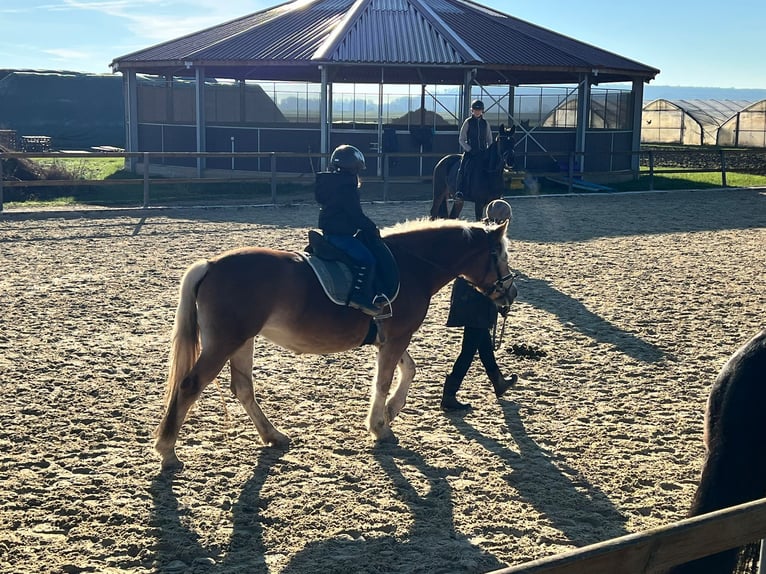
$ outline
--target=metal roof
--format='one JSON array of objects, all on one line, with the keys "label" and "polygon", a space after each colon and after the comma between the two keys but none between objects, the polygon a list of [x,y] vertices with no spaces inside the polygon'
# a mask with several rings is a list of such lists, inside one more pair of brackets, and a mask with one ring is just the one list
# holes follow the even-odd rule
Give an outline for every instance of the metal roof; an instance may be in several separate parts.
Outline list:
[{"label": "metal roof", "polygon": [[652,80],[659,70],[466,0],[295,0],[114,59],[111,65],[115,71],[133,70],[151,74],[193,75],[195,68],[204,67],[207,76],[242,79],[319,81],[319,65],[330,66],[333,81],[403,83],[433,83],[462,84],[466,70],[476,69],[476,81],[484,84],[575,83],[583,73],[594,74],[597,82]]}]

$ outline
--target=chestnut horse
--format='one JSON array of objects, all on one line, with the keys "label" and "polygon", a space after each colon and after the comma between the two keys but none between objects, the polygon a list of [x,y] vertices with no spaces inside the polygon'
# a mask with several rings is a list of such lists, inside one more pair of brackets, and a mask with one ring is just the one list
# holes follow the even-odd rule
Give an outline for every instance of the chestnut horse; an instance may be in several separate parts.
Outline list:
[{"label": "chestnut horse", "polygon": [[[182,466],[174,451],[177,438],[187,413],[207,385],[219,374],[228,359],[231,370],[231,389],[253,421],[264,445],[286,446],[290,440],[269,421],[254,398],[253,375],[254,336],[260,335],[295,353],[325,354],[350,350],[364,343],[373,324],[377,326],[377,366],[366,427],[377,441],[396,442],[390,424],[404,406],[416,365],[406,350],[413,335],[424,320],[432,296],[458,275],[467,279],[499,305],[510,304],[509,295],[513,280],[507,261],[507,224],[498,225],[447,221],[431,222],[419,220],[384,230],[383,237],[399,267],[400,291],[392,306],[393,317],[373,323],[363,312],[334,304],[325,295],[309,265],[295,252],[254,247],[238,249],[191,265],[183,276],[173,335],[164,415],[157,429],[155,447],[161,457],[163,470]],[[390,394],[394,371],[398,369],[398,384]]]},{"label": "chestnut horse", "polygon": [[[496,138],[483,155],[473,160],[479,164],[472,167],[472,177],[468,178],[468,189],[463,192],[464,197],[456,197],[457,174],[462,154],[453,154],[443,157],[436,165],[433,172],[433,199],[430,214],[431,219],[444,218],[457,219],[462,211],[464,200],[469,200],[474,202],[476,220],[481,219],[484,207],[493,200],[502,197],[504,189],[504,168],[512,168],[514,160],[514,141],[515,125],[507,130],[501,124]],[[452,207],[450,209],[447,201],[453,199]]]},{"label": "chestnut horse", "polygon": [[[762,330],[733,354],[721,370],[710,392],[705,416],[704,439],[707,452],[700,479],[688,516],[696,516],[766,497],[766,425],[763,420],[766,403],[766,330]],[[726,574],[747,571],[758,554],[758,549],[745,546],[725,551],[672,568],[667,574]]]}]

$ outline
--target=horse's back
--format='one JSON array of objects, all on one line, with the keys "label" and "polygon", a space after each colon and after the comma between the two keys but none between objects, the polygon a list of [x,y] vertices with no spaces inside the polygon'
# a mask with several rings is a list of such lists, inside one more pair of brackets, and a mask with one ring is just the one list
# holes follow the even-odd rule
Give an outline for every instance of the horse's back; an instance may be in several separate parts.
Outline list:
[{"label": "horse's back", "polygon": [[202,324],[207,323],[214,329],[231,331],[241,340],[260,334],[278,345],[298,353],[326,353],[343,351],[359,345],[367,333],[369,320],[360,312],[334,303],[327,297],[309,264],[296,252],[257,247],[245,247],[226,252],[209,260],[208,273],[199,286],[198,299]]}]

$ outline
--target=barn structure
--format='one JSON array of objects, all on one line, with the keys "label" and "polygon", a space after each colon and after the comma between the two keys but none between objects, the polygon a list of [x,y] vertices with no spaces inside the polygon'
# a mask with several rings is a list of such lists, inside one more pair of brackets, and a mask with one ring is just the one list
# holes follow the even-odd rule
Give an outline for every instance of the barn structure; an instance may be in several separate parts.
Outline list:
[{"label": "barn structure", "polygon": [[[127,151],[280,151],[329,153],[337,144],[350,143],[375,156],[375,152],[450,154],[458,151],[457,132],[473,98],[482,98],[492,128],[517,123],[517,149],[526,169],[548,169],[571,152],[578,152],[584,171],[637,172],[644,84],[655,78],[659,70],[559,34],[467,0],[295,0],[114,59],[110,67],[124,76]],[[589,124],[591,102],[604,96],[619,100],[623,115],[606,125]],[[543,126],[547,113],[572,95],[576,96],[575,122],[564,127]],[[392,168],[392,175],[429,175],[438,157],[401,158]],[[307,171],[307,159],[278,158],[278,171]],[[227,159],[196,159],[196,170],[225,167]],[[239,169],[268,169],[255,158]],[[184,161],[169,157],[168,163]]]}]

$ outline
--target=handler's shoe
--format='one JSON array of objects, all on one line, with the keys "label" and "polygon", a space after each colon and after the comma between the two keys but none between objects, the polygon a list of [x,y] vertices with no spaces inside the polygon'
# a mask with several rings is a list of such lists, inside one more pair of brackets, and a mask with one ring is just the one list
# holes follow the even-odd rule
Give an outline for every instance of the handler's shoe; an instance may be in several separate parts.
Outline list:
[{"label": "handler's shoe", "polygon": [[450,396],[444,395],[441,400],[440,408],[446,412],[466,412],[472,409],[470,404],[466,403],[462,403],[458,401],[454,395]]},{"label": "handler's shoe", "polygon": [[491,381],[497,398],[501,397],[518,381],[518,377],[514,372],[508,379],[504,378],[499,370],[488,373],[488,375]]}]

